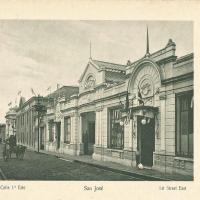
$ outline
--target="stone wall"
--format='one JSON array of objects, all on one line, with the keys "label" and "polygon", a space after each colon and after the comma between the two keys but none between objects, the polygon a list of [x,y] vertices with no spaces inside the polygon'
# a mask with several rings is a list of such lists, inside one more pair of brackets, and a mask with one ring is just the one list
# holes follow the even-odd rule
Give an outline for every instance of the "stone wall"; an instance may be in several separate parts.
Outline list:
[{"label": "stone wall", "polygon": [[173,173],[188,175],[193,176],[193,159],[189,158],[175,157],[175,156],[159,154],[154,153],[154,162],[153,169],[155,169],[162,172]]},{"label": "stone wall", "polygon": [[109,161],[119,163],[128,166],[136,166],[136,162],[135,151],[121,150],[119,150],[111,149],[99,146],[95,146],[93,156],[92,154],[93,159],[101,161]]}]

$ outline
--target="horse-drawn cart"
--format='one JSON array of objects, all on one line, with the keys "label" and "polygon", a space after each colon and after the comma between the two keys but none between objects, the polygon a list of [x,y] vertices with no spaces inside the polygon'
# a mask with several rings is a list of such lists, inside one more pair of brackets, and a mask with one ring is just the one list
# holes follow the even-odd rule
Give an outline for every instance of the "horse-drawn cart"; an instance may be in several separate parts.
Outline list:
[{"label": "horse-drawn cart", "polygon": [[22,145],[17,145],[16,142],[16,137],[11,135],[5,142],[3,147],[3,157],[4,161],[6,161],[10,158],[11,158],[12,153],[15,153],[16,154],[16,158],[21,160],[25,157],[24,156],[26,149],[26,147]]}]

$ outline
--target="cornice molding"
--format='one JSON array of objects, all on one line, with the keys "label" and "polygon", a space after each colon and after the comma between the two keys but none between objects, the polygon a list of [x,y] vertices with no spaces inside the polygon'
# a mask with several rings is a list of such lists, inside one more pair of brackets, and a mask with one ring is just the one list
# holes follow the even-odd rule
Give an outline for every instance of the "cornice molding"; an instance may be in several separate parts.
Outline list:
[{"label": "cornice molding", "polygon": [[164,80],[162,80],[162,84],[167,84],[175,82],[182,81],[188,79],[193,79],[193,72],[191,72],[186,74],[185,74],[174,77],[169,78]]}]

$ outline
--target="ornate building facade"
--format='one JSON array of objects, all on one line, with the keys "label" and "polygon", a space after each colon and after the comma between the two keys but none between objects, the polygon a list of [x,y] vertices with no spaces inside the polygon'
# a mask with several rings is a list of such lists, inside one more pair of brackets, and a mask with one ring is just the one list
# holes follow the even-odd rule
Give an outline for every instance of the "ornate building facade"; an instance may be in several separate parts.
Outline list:
[{"label": "ornate building facade", "polygon": [[[39,151],[45,149],[49,142],[48,140],[52,141],[54,136],[52,134],[52,138],[46,139],[47,135],[46,134],[49,126],[46,126],[46,118],[47,118],[46,114],[47,106],[52,106],[56,105],[56,102],[62,98],[66,97],[75,93],[78,93],[78,87],[70,86],[64,86],[59,89],[53,93],[45,97],[41,96],[34,96],[29,99],[30,100],[25,101],[25,98],[21,97],[19,104],[19,106],[16,110],[15,116],[16,120],[16,133],[17,143],[20,144],[27,146],[30,149]],[[59,113],[60,115],[58,108],[59,108],[57,104],[56,109],[56,115],[58,119]],[[50,127],[54,128],[54,123],[51,123]],[[55,139],[59,140],[59,138]],[[58,122],[57,125],[59,125]]]},{"label": "ornate building facade", "polygon": [[[130,166],[134,166],[141,164],[146,168],[154,169],[165,172],[171,172],[193,175],[193,53],[180,57],[176,57],[176,44],[170,39],[164,47],[156,52],[150,54],[147,41],[147,50],[145,56],[140,59],[133,62],[128,61],[126,65],[124,65],[101,61],[90,58],[79,80],[79,86],[65,86],[61,88],[44,98],[40,97],[33,97],[27,101],[21,98],[19,107],[16,111],[16,128],[17,142],[35,150],[43,149],[49,152],[55,152],[73,155],[90,155],[93,159],[101,161],[110,161]],[[41,115],[41,105],[45,109]]]},{"label": "ornate building facade", "polygon": [[90,58],[86,67],[79,80],[79,91],[58,100],[52,104],[48,105],[46,117],[46,135],[45,139],[46,143],[44,147],[46,151],[52,151],[74,155],[91,155],[93,159],[104,161],[111,161],[130,166],[141,163],[144,167],[156,169],[162,171],[175,172],[183,174],[193,174],[193,53],[178,58],[176,55],[176,44],[170,39],[164,48],[156,52],[150,54],[148,46],[146,54],[144,57],[134,62],[128,61],[126,65],[117,64],[95,60]]}]

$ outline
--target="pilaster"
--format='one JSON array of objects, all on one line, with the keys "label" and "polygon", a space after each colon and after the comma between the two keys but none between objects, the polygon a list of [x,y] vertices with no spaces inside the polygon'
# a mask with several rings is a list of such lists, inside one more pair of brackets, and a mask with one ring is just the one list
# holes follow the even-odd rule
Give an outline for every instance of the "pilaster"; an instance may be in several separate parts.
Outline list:
[{"label": "pilaster", "polygon": [[160,95],[160,107],[161,121],[161,125],[160,123],[161,129],[160,128],[161,132],[160,137],[161,141],[160,145],[161,143],[160,149],[162,150],[166,150],[165,147],[165,138],[166,132],[165,127],[166,129],[166,123],[165,125],[166,121],[166,95],[164,93]]}]

